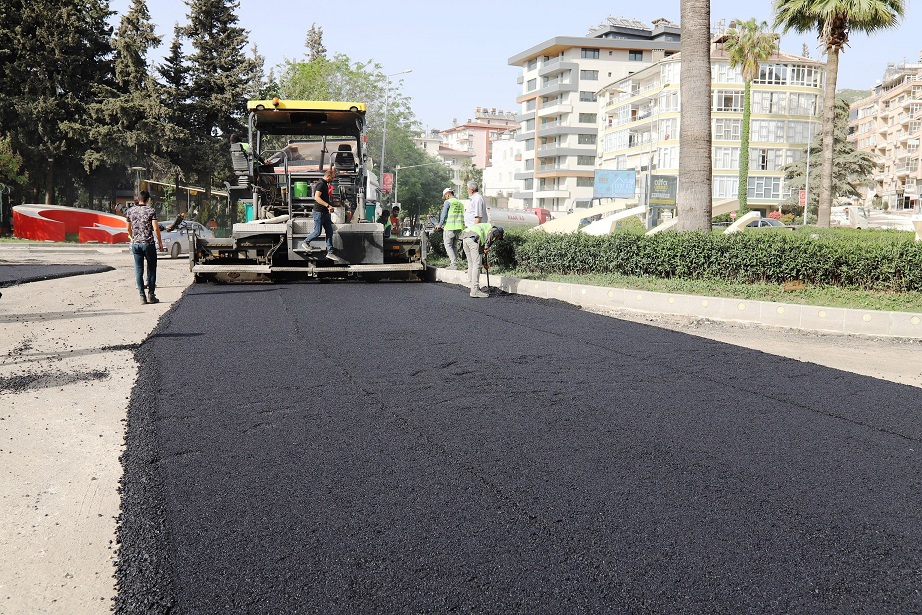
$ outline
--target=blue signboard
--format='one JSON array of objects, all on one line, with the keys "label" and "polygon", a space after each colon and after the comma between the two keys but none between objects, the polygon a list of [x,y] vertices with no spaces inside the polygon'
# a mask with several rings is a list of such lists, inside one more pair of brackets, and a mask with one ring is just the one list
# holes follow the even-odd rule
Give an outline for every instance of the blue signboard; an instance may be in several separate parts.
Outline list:
[{"label": "blue signboard", "polygon": [[598,169],[595,172],[594,183],[594,191],[593,198],[618,198],[627,199],[634,198],[636,194],[636,170],[614,170]]}]

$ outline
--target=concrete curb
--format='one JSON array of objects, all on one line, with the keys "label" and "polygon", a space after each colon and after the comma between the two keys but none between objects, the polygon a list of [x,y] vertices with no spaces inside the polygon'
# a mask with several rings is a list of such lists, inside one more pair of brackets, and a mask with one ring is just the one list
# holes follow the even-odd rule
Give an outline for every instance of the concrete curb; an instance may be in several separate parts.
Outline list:
[{"label": "concrete curb", "polygon": [[[491,286],[508,293],[560,300],[585,307],[619,309],[689,316],[716,320],[841,334],[922,339],[922,313],[897,312],[835,308],[760,301],[611,288],[580,284],[528,280],[506,276],[490,275]],[[467,286],[467,271],[451,271],[441,268],[430,267],[430,275],[434,280]],[[480,284],[486,285],[485,275],[481,275]]]}]

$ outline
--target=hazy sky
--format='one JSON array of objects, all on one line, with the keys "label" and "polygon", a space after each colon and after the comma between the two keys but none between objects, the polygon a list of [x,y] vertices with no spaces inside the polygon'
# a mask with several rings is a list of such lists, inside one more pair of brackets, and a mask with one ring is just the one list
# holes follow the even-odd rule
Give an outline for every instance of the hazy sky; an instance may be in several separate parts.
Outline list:
[{"label": "hazy sky", "polygon": [[[267,69],[287,59],[303,58],[305,34],[313,22],[323,28],[324,42],[329,54],[344,53],[354,61],[376,61],[389,74],[412,68],[412,73],[394,78],[403,80],[404,93],[412,99],[414,112],[425,128],[448,128],[453,117],[462,122],[473,116],[476,106],[518,111],[515,99],[521,87],[515,82],[521,71],[508,65],[509,57],[556,36],[582,36],[610,15],[649,22],[662,16],[678,24],[680,15],[679,0],[648,0],[627,13],[611,12],[619,3],[592,0],[572,3],[546,0],[525,2],[470,0],[458,3],[427,0],[398,0],[391,2],[360,0],[342,3],[306,2],[302,0],[275,3],[262,0],[239,0],[240,25],[249,31],[251,41],[266,59]],[[897,29],[872,36],[856,35],[840,60],[839,88],[868,89],[880,79],[888,62],[917,61],[922,47],[919,37],[922,19],[912,2],[905,20]],[[164,42],[154,61],[160,61],[171,41],[174,22],[185,23],[188,7],[183,0],[148,0],[149,11]],[[772,22],[771,0],[711,0],[712,21],[757,18]],[[800,55],[803,43],[807,43],[812,57],[819,57],[815,35],[785,35],[781,50]],[[111,9],[122,14],[130,5],[130,0],[111,0]]]}]

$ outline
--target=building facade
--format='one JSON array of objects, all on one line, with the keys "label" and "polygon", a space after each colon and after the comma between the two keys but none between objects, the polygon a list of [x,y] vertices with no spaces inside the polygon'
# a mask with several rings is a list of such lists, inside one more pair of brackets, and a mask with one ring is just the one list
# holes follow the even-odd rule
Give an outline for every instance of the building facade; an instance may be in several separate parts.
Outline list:
[{"label": "building facade", "polygon": [[922,137],[922,63],[911,64],[901,63],[888,66],[881,81],[872,91],[871,96],[851,104],[848,141],[853,142],[858,150],[869,153],[879,161],[881,165],[874,177],[876,186],[866,193],[870,200],[880,197],[878,202],[893,210],[911,209],[918,203],[922,178],[920,166],[920,141]]},{"label": "building facade", "polygon": [[[777,51],[773,56],[761,64],[759,76],[752,82],[749,156],[748,207],[766,212],[778,209],[792,195],[784,179],[784,166],[801,159],[806,153],[806,145],[821,128],[822,95],[825,85],[825,65],[819,61]],[[645,204],[651,175],[678,176],[681,114],[680,76],[681,54],[663,60],[630,76],[614,81],[600,91],[599,168],[638,171],[637,202]],[[740,144],[743,112],[744,86],[739,69],[732,66],[719,36],[712,45],[711,58],[712,82],[712,141],[713,197],[716,202],[738,197]]]},{"label": "building facade", "polygon": [[545,208],[554,211],[566,211],[589,205],[593,194],[593,179],[597,160],[599,117],[597,94],[601,85],[633,75],[650,65],[680,51],[680,28],[666,20],[656,20],[652,27],[635,20],[611,18],[583,37],[555,37],[509,58],[508,63],[523,69],[518,81],[521,88],[517,101],[521,106],[521,113],[515,118],[522,124],[517,137],[524,145],[524,169],[516,177],[523,182],[522,192],[515,195],[527,207]]},{"label": "building facade", "polygon": [[477,107],[473,118],[462,124],[454,120],[451,128],[441,131],[442,143],[453,150],[469,152],[473,154],[472,160],[473,164],[482,169],[488,166],[492,151],[492,144],[504,131],[519,128],[513,112],[482,107]]},{"label": "building facade", "polygon": [[499,136],[493,143],[491,160],[489,166],[483,170],[483,194],[490,206],[507,209],[524,209],[524,201],[516,196],[522,191],[523,181],[515,177],[520,173],[524,156],[524,144],[516,139],[516,131],[509,131]]}]

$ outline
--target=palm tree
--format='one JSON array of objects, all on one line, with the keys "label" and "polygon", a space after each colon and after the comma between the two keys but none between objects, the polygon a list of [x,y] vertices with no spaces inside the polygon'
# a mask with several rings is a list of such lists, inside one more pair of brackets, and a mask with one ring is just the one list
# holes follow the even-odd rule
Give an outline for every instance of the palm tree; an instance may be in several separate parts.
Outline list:
[{"label": "palm tree", "polygon": [[710,14],[710,0],[681,0],[682,56],[680,77],[682,114],[680,127],[679,184],[677,199],[680,209],[679,226],[681,230],[710,230],[712,214],[711,113]]},{"label": "palm tree", "polygon": [[821,44],[827,54],[826,79],[822,119],[823,155],[817,226],[829,227],[832,202],[833,170],[834,126],[839,54],[848,42],[850,33],[858,31],[868,34],[895,26],[900,18],[904,16],[907,4],[906,0],[773,0],[773,8],[775,15],[775,28],[782,28],[782,32],[794,31],[801,33],[816,30]]},{"label": "palm tree", "polygon": [[759,76],[760,62],[767,60],[775,50],[777,35],[767,31],[768,25],[766,21],[758,22],[753,18],[746,21],[736,21],[736,28],[731,28],[725,36],[725,43],[731,67],[739,67],[744,85],[743,115],[741,131],[741,142],[739,158],[739,179],[738,198],[741,212],[747,211],[750,127],[751,107],[751,83]]}]

